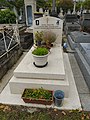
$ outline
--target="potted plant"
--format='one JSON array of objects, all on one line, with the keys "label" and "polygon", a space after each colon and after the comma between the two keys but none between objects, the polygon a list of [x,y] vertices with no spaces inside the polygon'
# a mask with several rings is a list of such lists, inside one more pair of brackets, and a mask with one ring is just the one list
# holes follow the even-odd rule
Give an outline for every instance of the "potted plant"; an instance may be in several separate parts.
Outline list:
[{"label": "potted plant", "polygon": [[50,49],[53,45],[54,41],[55,43],[56,38],[56,34],[51,31],[44,31],[43,34],[43,41],[45,41],[46,45],[46,47]]},{"label": "potted plant", "polygon": [[35,42],[36,46],[41,46],[41,42],[43,41],[43,31],[39,32],[38,30],[35,34]]},{"label": "potted plant", "polygon": [[37,67],[45,67],[46,66],[48,62],[47,63],[48,53],[48,49],[43,47],[38,47],[32,51],[32,53],[34,60],[34,65]]},{"label": "potted plant", "polygon": [[51,105],[53,101],[53,91],[42,89],[44,88],[32,89],[27,89],[29,88],[25,89],[22,95],[22,98],[25,103],[34,103],[38,104]]},{"label": "potted plant", "polygon": [[56,39],[56,34],[51,31],[40,31],[42,32],[37,31],[35,34],[35,42],[36,46],[40,46],[38,47],[42,46],[47,48],[49,49],[54,45],[51,43],[54,43]]}]

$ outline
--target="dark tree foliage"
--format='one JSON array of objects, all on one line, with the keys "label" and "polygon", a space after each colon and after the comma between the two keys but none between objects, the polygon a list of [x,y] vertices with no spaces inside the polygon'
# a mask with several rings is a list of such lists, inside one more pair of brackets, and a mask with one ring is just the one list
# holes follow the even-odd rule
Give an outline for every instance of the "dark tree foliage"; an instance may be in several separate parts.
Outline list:
[{"label": "dark tree foliage", "polygon": [[0,24],[10,24],[10,23],[14,24],[16,21],[16,17],[14,13],[15,12],[13,12],[8,9],[7,10],[1,11],[0,12]]}]

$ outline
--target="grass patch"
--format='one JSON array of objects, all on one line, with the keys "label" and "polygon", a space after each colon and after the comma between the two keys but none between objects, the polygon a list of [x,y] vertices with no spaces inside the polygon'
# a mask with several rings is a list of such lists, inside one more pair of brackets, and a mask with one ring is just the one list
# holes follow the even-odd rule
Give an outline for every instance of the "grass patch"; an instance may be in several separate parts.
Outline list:
[{"label": "grass patch", "polygon": [[34,108],[22,106],[18,106],[8,105],[0,104],[0,120],[90,120],[90,112],[83,111],[77,110],[64,110],[50,109],[46,109],[48,108],[44,109]]}]

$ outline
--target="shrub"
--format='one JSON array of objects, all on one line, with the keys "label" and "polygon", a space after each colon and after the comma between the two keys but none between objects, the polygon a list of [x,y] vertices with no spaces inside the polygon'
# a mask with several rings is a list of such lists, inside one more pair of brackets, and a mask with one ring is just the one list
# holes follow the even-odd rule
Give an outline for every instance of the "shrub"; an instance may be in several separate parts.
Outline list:
[{"label": "shrub", "polygon": [[7,9],[3,11],[0,11],[0,24],[11,24],[9,23],[14,24],[16,23],[16,17],[14,13],[15,12],[13,12],[8,9]]}]

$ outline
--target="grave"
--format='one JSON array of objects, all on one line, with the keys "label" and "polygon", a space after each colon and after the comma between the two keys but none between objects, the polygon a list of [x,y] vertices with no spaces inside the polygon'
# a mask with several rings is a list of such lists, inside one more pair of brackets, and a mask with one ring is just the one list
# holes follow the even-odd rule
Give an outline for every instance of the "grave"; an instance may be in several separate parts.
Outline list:
[{"label": "grave", "polygon": [[90,43],[82,43],[78,44],[78,46],[79,47],[75,48],[76,52],[75,56],[78,63],[82,72],[88,87],[89,87],[90,90]]},{"label": "grave", "polygon": [[[0,99],[1,103],[14,104],[23,105],[27,105],[33,107],[42,107],[46,108],[47,107],[51,108],[66,109],[81,109],[81,106],[77,91],[75,84],[74,79],[67,54],[63,54],[62,45],[61,47],[62,42],[62,38],[63,22],[61,19],[53,17],[47,16],[43,16],[45,17],[38,18],[34,20],[34,24],[33,29],[34,27],[34,33],[37,31],[47,30],[48,31],[53,31],[57,36],[56,42],[55,42],[53,47],[51,48],[48,60],[48,64],[46,67],[42,68],[35,67],[33,63],[32,53],[32,49],[33,51],[34,47],[32,47],[18,66],[14,71],[13,77],[12,77],[7,85],[0,96]],[[25,88],[39,88],[42,87],[46,89],[55,91],[56,90],[60,90],[64,91],[65,95],[64,103],[62,107],[61,108],[54,106],[54,104],[50,105],[52,106],[47,106],[35,104],[26,104],[21,98],[21,96]],[[6,97],[7,95],[7,99],[5,99]]]},{"label": "grave", "polygon": [[76,14],[66,14],[65,17],[64,26],[64,30],[66,34],[67,34],[73,31],[79,31],[80,29],[80,25]]},{"label": "grave", "polygon": [[77,48],[78,43],[90,43],[90,34],[85,32],[75,31],[73,32],[69,32],[71,33],[67,35],[69,36],[67,37],[69,45],[70,45],[71,49],[75,50],[76,46]]},{"label": "grave", "polygon": [[[43,16],[45,17],[38,18],[34,20],[34,33],[38,31],[51,31],[55,33],[57,37],[57,38],[54,45],[51,50],[49,56],[48,61],[48,65],[44,68],[38,68],[33,65],[32,51],[34,48],[32,47],[30,51],[29,51],[25,57],[19,65],[14,72],[14,76],[10,81],[10,87],[11,93],[17,94],[21,94],[25,88],[35,88],[42,87],[46,89],[53,90],[61,89],[62,90],[65,92],[65,96],[68,97],[69,89],[69,85],[68,78],[65,72],[64,64],[63,59],[62,49],[61,45],[62,41],[62,33],[63,21],[58,18],[56,18],[48,16]],[[22,81],[23,79],[23,83]],[[17,87],[14,87],[15,86]]]}]

